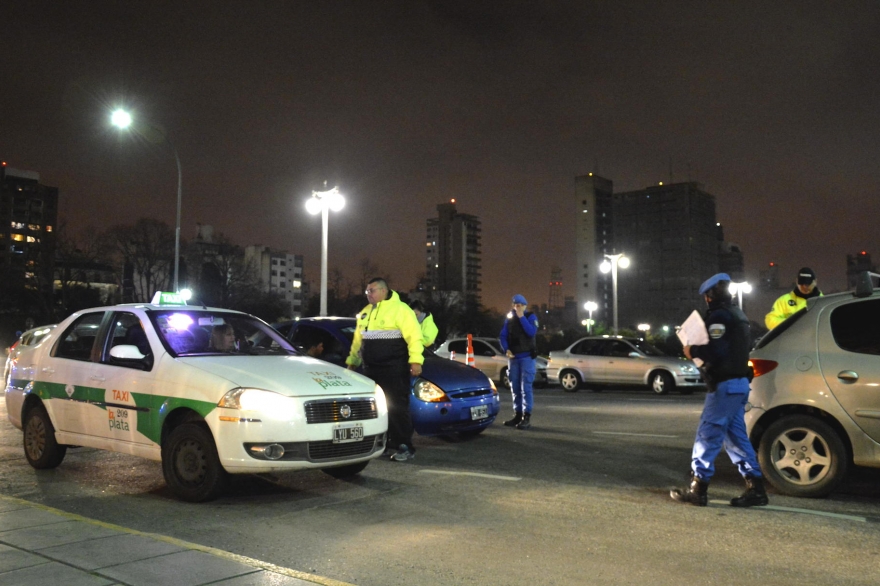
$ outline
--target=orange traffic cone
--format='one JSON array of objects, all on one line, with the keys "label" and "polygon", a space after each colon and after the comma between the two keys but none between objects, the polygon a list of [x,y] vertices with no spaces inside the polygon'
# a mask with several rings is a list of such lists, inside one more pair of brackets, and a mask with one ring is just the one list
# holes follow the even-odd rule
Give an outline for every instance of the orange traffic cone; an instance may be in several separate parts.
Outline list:
[{"label": "orange traffic cone", "polygon": [[467,334],[467,347],[466,362],[468,366],[475,367],[475,363],[474,352],[472,341],[472,334]]}]

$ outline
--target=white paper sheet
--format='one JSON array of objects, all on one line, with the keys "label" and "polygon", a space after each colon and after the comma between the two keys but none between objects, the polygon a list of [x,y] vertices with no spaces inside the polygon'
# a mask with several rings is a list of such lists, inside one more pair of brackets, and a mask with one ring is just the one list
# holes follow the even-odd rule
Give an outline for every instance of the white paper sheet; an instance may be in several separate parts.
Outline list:
[{"label": "white paper sheet", "polygon": [[[680,327],[676,333],[683,346],[700,345],[708,344],[709,338],[705,324],[699,312],[695,309]],[[702,360],[695,358],[694,361],[697,366],[702,365]]]}]

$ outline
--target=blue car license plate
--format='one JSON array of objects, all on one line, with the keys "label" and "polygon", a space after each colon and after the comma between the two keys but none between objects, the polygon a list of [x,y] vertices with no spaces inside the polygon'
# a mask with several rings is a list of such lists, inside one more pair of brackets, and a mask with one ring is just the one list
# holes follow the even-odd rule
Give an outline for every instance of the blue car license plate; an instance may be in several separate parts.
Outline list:
[{"label": "blue car license plate", "polygon": [[475,406],[470,408],[471,412],[471,420],[478,420],[488,418],[488,405],[481,405],[479,406]]},{"label": "blue car license plate", "polygon": [[358,424],[349,426],[333,428],[333,443],[344,443],[362,441],[364,437],[363,425]]}]

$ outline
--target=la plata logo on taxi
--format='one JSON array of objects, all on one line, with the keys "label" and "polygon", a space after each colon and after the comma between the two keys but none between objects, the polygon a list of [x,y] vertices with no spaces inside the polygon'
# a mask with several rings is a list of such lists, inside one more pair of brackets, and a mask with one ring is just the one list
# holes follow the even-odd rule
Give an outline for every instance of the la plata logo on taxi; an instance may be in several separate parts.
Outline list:
[{"label": "la plata logo on taxi", "polygon": [[[111,408],[107,410],[108,414],[109,426],[111,430],[130,431],[128,419],[129,413],[127,409]],[[130,401],[130,394],[126,391],[112,390],[112,394],[114,401]]]},{"label": "la plata logo on taxi", "polygon": [[353,386],[349,382],[344,380],[338,375],[331,372],[309,372],[308,374],[313,375],[313,379],[324,388],[346,386]]}]

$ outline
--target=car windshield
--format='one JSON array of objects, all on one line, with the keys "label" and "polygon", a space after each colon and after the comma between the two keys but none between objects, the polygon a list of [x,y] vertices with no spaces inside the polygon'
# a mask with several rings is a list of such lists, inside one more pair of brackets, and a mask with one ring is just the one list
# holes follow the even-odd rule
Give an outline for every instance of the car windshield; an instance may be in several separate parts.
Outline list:
[{"label": "car windshield", "polygon": [[643,340],[639,339],[633,339],[628,341],[637,348],[644,354],[648,356],[666,356],[666,354],[656,347],[649,343]]},{"label": "car windshield", "polygon": [[250,315],[221,311],[174,309],[150,312],[150,318],[165,347],[175,356],[248,355],[291,355],[296,353],[292,346],[268,325]]}]

